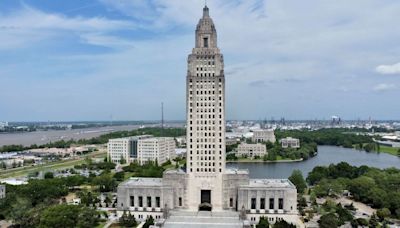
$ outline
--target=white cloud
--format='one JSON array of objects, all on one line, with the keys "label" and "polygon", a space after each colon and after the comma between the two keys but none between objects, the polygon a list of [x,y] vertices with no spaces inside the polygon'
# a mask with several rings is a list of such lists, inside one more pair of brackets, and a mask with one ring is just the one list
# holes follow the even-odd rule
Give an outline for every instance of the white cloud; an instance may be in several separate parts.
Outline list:
[{"label": "white cloud", "polygon": [[[100,36],[110,32],[122,29],[131,29],[135,27],[132,22],[120,20],[112,20],[100,17],[83,17],[79,16],[75,17],[68,17],[61,14],[51,13],[46,13],[37,9],[24,5],[21,9],[10,14],[0,14],[0,49],[11,49],[33,45],[39,41],[49,39],[54,39],[55,37],[62,36],[63,32],[72,32],[78,36],[85,36],[82,40],[89,41],[99,42]],[[95,32],[97,36],[97,40],[93,39]],[[110,39],[107,37],[103,39]]]},{"label": "white cloud", "polygon": [[379,84],[373,87],[373,90],[378,92],[382,92],[396,89],[396,86],[394,84],[390,84],[383,83]]},{"label": "white cloud", "polygon": [[377,67],[376,66],[376,71],[381,74],[400,74],[400,62],[392,65],[381,65]]}]

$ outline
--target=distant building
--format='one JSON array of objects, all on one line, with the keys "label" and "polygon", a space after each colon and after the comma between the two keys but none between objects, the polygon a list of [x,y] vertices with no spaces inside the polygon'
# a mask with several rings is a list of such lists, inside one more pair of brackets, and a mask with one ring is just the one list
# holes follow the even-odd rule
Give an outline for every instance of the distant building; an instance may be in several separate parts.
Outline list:
[{"label": "distant building", "polygon": [[264,129],[262,130],[254,130],[253,132],[252,141],[257,143],[266,142],[268,141],[274,143],[276,142],[276,139],[274,134],[274,130],[270,129]]},{"label": "distant building", "polygon": [[284,138],[280,140],[280,141],[282,148],[300,148],[300,140],[295,138],[289,137],[285,138]]},{"label": "distant building", "polygon": [[171,159],[175,158],[175,142],[174,138],[166,137],[161,137],[157,138],[147,135],[139,136],[123,138],[110,139],[108,145],[108,155],[112,162],[120,164],[122,159],[127,163],[130,163],[134,161],[138,161],[141,165],[149,161],[156,161],[161,164]]},{"label": "distant building", "polygon": [[252,144],[242,143],[238,145],[237,152],[237,156],[242,157],[242,156],[253,157],[257,156],[261,157],[267,154],[267,150],[265,145],[260,143],[254,144]]},{"label": "distant building", "polygon": [[233,145],[238,144],[236,143],[240,142],[240,138],[227,138],[225,142],[226,144],[226,146]]},{"label": "distant building", "polygon": [[5,198],[6,194],[6,186],[4,185],[0,185],[0,199]]},{"label": "distant building", "polygon": [[140,164],[143,164],[149,161],[156,161],[161,164],[176,157],[175,151],[175,147],[176,147],[174,138],[170,137],[159,137],[157,138],[150,138],[142,139],[138,141],[138,152],[137,159]]},{"label": "distant building", "polygon": [[149,135],[141,135],[143,136],[138,136],[122,138],[110,139],[107,146],[108,150],[108,156],[111,160],[111,162],[120,164],[122,159],[127,163],[130,163],[137,159],[138,155],[138,140],[140,139],[153,137]]}]

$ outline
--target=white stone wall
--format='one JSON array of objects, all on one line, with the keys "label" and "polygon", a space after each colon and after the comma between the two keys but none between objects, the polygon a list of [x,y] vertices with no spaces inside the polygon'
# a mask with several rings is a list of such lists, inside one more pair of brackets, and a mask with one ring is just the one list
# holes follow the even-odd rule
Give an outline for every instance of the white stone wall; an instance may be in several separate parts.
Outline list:
[{"label": "white stone wall", "polygon": [[273,130],[271,129],[266,129],[262,130],[254,130],[253,132],[252,141],[255,142],[266,142],[268,141],[274,143],[276,142],[276,138]]},{"label": "white stone wall", "polygon": [[174,138],[168,137],[161,137],[159,138],[153,138],[143,139],[139,140],[138,145],[138,162],[142,165],[149,161],[157,161],[160,165],[165,162],[175,157],[175,142]]},{"label": "white stone wall", "polygon": [[288,138],[284,138],[280,140],[282,148],[300,148],[300,140],[295,138],[287,137]]},{"label": "white stone wall", "polygon": [[110,139],[107,146],[108,150],[108,156],[114,164],[115,163],[121,163],[121,158],[124,158],[125,162],[129,163],[130,161],[129,153],[130,147],[129,143],[131,139],[127,138],[120,138],[116,139]]},{"label": "white stone wall", "polygon": [[244,156],[253,157],[257,156],[262,157],[267,154],[267,152],[266,145],[260,143],[252,144],[242,143],[238,145],[237,152],[237,156],[240,157]]}]

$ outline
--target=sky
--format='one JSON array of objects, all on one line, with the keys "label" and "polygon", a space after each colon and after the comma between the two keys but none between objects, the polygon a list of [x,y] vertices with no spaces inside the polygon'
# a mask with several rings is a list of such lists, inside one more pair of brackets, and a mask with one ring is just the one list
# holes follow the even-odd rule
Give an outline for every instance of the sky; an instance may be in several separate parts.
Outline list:
[{"label": "sky", "polygon": [[[185,120],[185,105],[187,56],[194,46],[194,29],[201,16],[204,0],[78,0],[58,1],[50,0],[0,0],[0,121],[69,121],[92,120],[160,120],[160,104],[164,101],[164,115],[167,120]],[[207,4],[217,29],[219,47],[224,55],[226,84],[226,118],[259,120],[283,117],[287,119],[328,119],[334,115],[347,119],[400,119],[400,0],[303,0],[208,0]]]}]

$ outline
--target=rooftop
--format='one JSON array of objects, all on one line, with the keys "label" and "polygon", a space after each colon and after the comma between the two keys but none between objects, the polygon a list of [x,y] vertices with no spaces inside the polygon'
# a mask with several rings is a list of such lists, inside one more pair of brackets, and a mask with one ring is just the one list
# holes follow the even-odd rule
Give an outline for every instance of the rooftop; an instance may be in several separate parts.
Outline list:
[{"label": "rooftop", "polygon": [[133,187],[136,186],[162,186],[162,178],[138,178],[134,177],[136,178],[131,178],[128,180],[122,183],[121,182],[121,186]]},{"label": "rooftop", "polygon": [[238,169],[230,168],[226,168],[225,173],[228,174],[249,174],[249,171],[246,169]]},{"label": "rooftop", "polygon": [[109,141],[112,141],[110,142],[114,141],[129,140],[136,140],[148,138],[154,137],[151,135],[139,135],[137,136],[132,136],[128,137],[118,138],[109,139]]},{"label": "rooftop", "polygon": [[250,179],[249,187],[260,187],[277,188],[295,188],[295,186],[287,179]]}]

